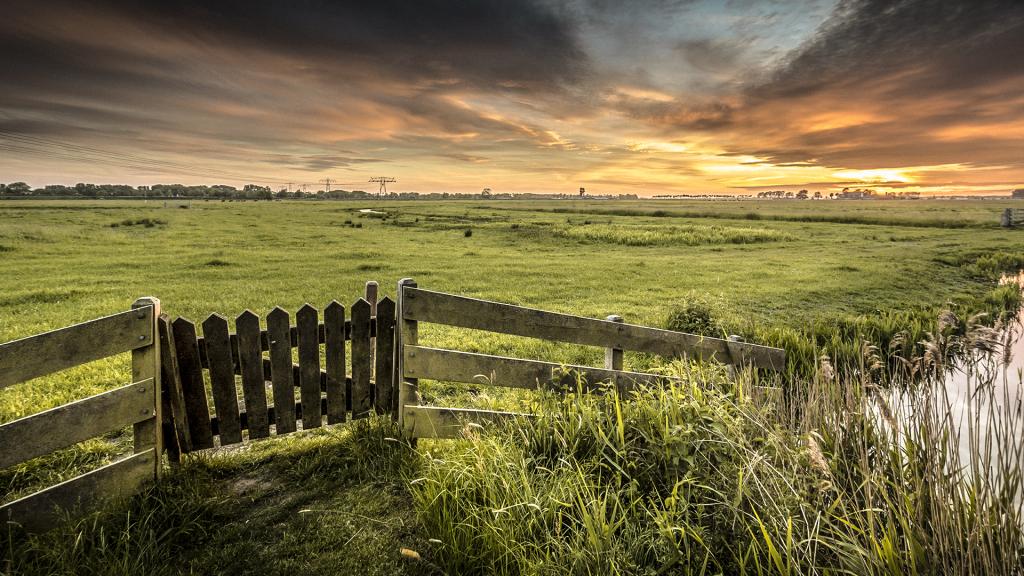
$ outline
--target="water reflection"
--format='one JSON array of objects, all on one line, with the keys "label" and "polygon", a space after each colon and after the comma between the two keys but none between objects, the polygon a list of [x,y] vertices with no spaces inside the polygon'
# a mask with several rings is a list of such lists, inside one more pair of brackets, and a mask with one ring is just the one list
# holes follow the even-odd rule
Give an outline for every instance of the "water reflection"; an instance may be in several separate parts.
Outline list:
[{"label": "water reflection", "polygon": [[[958,445],[961,464],[973,469],[984,464],[997,467],[1006,456],[1017,458],[1012,447],[1021,444],[1022,388],[1024,372],[1024,310],[1020,310],[1015,321],[1004,327],[1001,336],[1002,346],[996,351],[988,354],[976,353],[974,357],[948,372],[942,384],[954,430],[959,430]],[[1016,283],[1024,288],[1024,270],[1016,275],[1004,276],[1000,284]]]}]

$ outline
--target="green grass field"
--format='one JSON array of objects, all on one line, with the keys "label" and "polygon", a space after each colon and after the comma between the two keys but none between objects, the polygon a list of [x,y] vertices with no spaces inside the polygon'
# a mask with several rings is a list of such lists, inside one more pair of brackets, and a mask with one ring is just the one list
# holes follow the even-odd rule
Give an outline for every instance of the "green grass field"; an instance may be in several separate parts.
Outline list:
[{"label": "green grass field", "polygon": [[[857,339],[833,330],[844,322],[874,322],[898,330],[907,310],[932,318],[948,302],[1009,304],[990,298],[1000,272],[1024,266],[1024,231],[999,229],[998,216],[1010,201],[774,201],[712,202],[667,200],[634,202],[556,201],[358,203],[338,202],[193,202],[188,210],[161,202],[23,201],[0,203],[0,342],[126,309],[138,295],[159,296],[165,312],[199,321],[213,311],[233,317],[248,308],[262,315],[278,304],[293,312],[306,301],[320,307],[334,299],[350,304],[368,279],[381,282],[382,295],[392,295],[398,278],[413,277],[421,287],[588,316],[623,315],[628,322],[661,326],[695,308],[709,314],[711,329],[768,337],[817,327],[859,351]],[[434,564],[402,560],[399,545],[420,549],[427,558],[446,558],[446,566],[485,573],[484,564],[514,573],[538,558],[524,553],[524,565],[493,558],[454,556],[429,539],[446,529],[441,523],[421,525],[424,491],[407,491],[409,474],[445,475],[423,451],[465,459],[458,450],[429,442],[409,461],[338,474],[359,458],[349,432],[342,430],[258,443],[258,449],[201,458],[139,504],[147,510],[188,514],[203,531],[216,522],[252,522],[251,528],[201,537],[166,535],[182,558],[165,572],[231,573],[232,558],[248,557],[247,573],[263,568],[299,574],[348,569],[376,560],[382,572],[432,573]],[[127,382],[127,360],[123,356],[0,391],[0,423]],[[0,473],[7,500],[111,459],[128,448],[125,435],[112,435]],[[602,351],[428,326],[421,334],[422,342],[476,351],[576,363],[596,363]],[[104,566],[128,553],[116,547],[94,554],[40,540],[17,550],[28,572],[48,566]],[[488,406],[517,401],[513,397],[478,395],[456,398]],[[627,354],[626,369],[648,367],[651,358]],[[393,453],[384,440],[367,457]],[[252,534],[262,526],[275,535],[254,541]],[[125,567],[120,574],[145,573],[150,566]],[[135,554],[156,563],[160,549]],[[335,482],[312,481],[321,474],[337,475]],[[446,386],[425,393],[445,398]],[[368,498],[367,490],[381,492],[383,500]],[[383,434],[373,427],[359,437]],[[304,564],[297,556],[320,558]],[[89,527],[68,529],[91,534]]]},{"label": "green grass field", "polygon": [[[377,279],[389,294],[397,278],[414,277],[423,287],[589,315],[621,314],[634,322],[661,323],[669,310],[687,298],[706,298],[726,316],[793,325],[838,313],[862,313],[946,300],[983,291],[985,281],[959,265],[988,252],[1020,252],[1024,233],[996,227],[1002,202],[792,202],[726,203],[668,201],[631,203],[634,212],[736,213],[737,219],[605,215],[623,206],[608,202],[397,203],[383,205],[331,202],[224,203],[194,202],[191,209],[162,208],[162,202],[11,202],[0,204],[0,319],[0,338],[9,339],[122,309],[140,294],[157,295],[170,314],[197,317],[213,311],[234,314],[248,308],[261,314],[278,304],[289,308],[359,295],[364,281]],[[864,214],[896,223],[968,220],[976,229],[743,219],[744,213],[807,215],[810,203],[823,208],[814,213],[833,217]],[[386,211],[386,219],[358,213],[365,207]]]}]

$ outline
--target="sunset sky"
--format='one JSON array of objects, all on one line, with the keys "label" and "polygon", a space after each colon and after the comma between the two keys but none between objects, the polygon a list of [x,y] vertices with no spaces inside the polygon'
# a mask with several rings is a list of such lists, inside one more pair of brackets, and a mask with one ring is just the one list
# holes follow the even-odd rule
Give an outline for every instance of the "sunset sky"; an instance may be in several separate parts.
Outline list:
[{"label": "sunset sky", "polygon": [[442,2],[438,0],[353,2],[230,0],[207,6],[199,2],[0,1],[0,182],[23,180],[33,184],[116,183],[257,184],[315,183],[328,176],[342,189],[376,189],[365,181],[377,175],[397,177],[396,191],[572,192],[582,185],[595,194],[749,193],[767,189],[839,190],[845,186],[934,193],[1005,193],[1024,186],[1024,2],[860,1],[702,1]]}]

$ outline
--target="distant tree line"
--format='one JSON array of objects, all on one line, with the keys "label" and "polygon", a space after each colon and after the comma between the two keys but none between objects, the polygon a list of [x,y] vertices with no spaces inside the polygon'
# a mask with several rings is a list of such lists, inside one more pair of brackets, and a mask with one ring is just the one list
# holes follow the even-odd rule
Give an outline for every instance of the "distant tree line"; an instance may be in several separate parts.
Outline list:
[{"label": "distant tree line", "polygon": [[[886,192],[882,194],[870,189],[856,188],[858,189],[845,188],[840,192],[831,192],[826,196],[830,199],[919,199],[921,195],[916,191],[904,192]],[[758,192],[756,198],[779,199],[790,199],[801,200],[826,198],[819,190],[812,193],[805,189],[797,192],[779,190]]]},{"label": "distant tree line", "polygon": [[[359,190],[348,190],[336,189],[311,192],[281,188],[275,191],[271,187],[249,184],[240,189],[229,185],[208,185],[157,184],[150,186],[136,186],[113,184],[98,184],[80,183],[73,186],[55,185],[33,188],[24,182],[14,182],[7,184],[0,183],[0,198],[39,197],[78,198],[86,199],[105,198],[139,198],[144,197],[167,198],[240,200],[310,199],[331,200],[351,200],[383,198],[391,200],[440,200],[455,199],[466,200],[473,199],[496,200],[525,199],[573,199],[578,197],[574,194],[527,194],[493,193],[489,188],[475,194],[439,192],[433,193],[420,193],[414,192],[390,193],[379,196],[375,193]],[[588,196],[589,199],[638,199],[635,194]]]}]

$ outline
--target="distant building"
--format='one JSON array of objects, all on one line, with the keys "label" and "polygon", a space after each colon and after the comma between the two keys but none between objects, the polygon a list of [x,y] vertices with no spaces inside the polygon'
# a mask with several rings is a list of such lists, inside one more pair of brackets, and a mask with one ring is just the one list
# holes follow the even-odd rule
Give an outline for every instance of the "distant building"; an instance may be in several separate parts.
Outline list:
[{"label": "distant building", "polygon": [[1024,199],[1024,188],[1014,190],[1011,194],[1011,197],[1015,199]]}]

